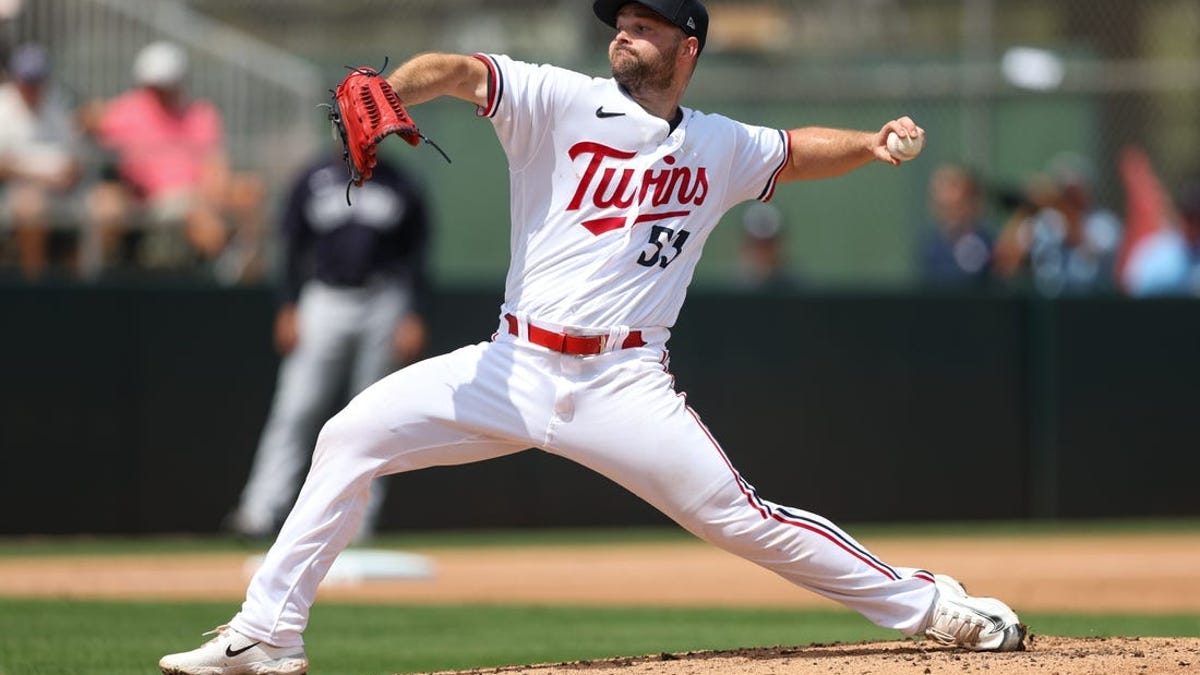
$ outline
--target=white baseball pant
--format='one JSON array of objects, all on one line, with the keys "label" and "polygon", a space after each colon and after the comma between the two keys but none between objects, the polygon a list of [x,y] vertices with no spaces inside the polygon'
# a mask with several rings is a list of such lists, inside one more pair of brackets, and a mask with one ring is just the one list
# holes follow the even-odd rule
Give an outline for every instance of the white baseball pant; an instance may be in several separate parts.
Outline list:
[{"label": "white baseball pant", "polygon": [[358,529],[367,504],[369,484],[374,477],[435,466],[463,464],[503,456],[536,447],[580,463],[625,487],[702,539],[773,571],[795,584],[850,607],[878,625],[913,635],[924,628],[937,594],[928,572],[888,566],[827,520],[818,515],[762,500],[737,471],[674,385],[662,342],[585,357],[560,354],[502,332],[492,342],[476,344],[408,366],[368,388],[325,425],[318,440],[312,467],[294,507],[248,588],[246,600],[230,626],[247,636],[278,646],[300,646],[319,583]]}]

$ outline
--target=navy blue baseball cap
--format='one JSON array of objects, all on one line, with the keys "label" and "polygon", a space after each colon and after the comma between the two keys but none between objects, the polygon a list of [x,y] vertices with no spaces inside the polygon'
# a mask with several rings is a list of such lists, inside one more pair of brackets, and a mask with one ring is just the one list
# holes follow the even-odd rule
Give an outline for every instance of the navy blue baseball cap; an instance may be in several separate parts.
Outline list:
[{"label": "navy blue baseball cap", "polygon": [[[705,45],[709,19],[707,10],[699,0],[636,0],[636,3],[642,5],[660,15],[669,22],[683,30],[685,35],[698,38],[699,50],[702,51]],[[615,28],[618,11],[632,0],[594,0],[593,9],[597,17],[606,24]]]}]

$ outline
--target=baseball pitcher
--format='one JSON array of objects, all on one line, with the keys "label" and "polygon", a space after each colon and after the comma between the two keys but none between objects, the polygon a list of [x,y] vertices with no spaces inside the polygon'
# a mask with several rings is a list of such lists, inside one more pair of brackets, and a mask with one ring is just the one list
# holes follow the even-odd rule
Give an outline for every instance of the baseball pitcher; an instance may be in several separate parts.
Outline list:
[{"label": "baseball pitcher", "polygon": [[[484,460],[535,448],[578,462],[620,484],[702,539],[775,572],[796,585],[851,607],[875,624],[972,650],[1012,651],[1023,646],[1024,630],[1015,613],[1000,600],[970,596],[952,577],[888,564],[822,516],[765,500],[740,473],[672,380],[666,345],[705,242],[727,209],[747,200],[769,201],[781,183],[838,176],[876,161],[901,164],[887,149],[887,134],[922,140],[925,132],[906,116],[889,121],[876,131],[763,128],[680,105],[704,49],[709,17],[699,0],[595,0],[595,16],[616,30],[608,49],[613,77],[599,78],[495,54],[417,56],[375,83],[387,83],[405,107],[448,96],[472,103],[481,119],[492,125],[508,159],[511,196],[511,265],[493,339],[411,365],[367,389],[323,427],[306,485],[249,588],[242,609],[206,643],[193,651],[166,656],[159,663],[165,674],[304,673],[308,663],[302,639],[319,583],[364,517],[371,479],[387,474]],[[360,146],[348,154],[352,180],[370,168],[354,160],[371,154]],[[377,130],[349,130],[348,143],[378,142]],[[343,109],[341,123],[356,125],[363,115]]]}]

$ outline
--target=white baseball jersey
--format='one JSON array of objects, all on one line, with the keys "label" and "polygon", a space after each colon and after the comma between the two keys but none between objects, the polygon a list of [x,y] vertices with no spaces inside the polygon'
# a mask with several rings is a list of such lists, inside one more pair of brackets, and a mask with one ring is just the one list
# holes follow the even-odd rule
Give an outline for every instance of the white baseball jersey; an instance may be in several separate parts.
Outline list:
[{"label": "white baseball jersey", "polygon": [[476,55],[490,70],[489,100],[477,113],[491,119],[509,161],[511,188],[511,263],[506,282],[505,311],[565,327],[671,327],[676,320],[705,241],[724,213],[737,203],[752,199],[769,200],[789,154],[789,135],[784,131],[742,124],[728,118],[684,108],[682,122],[672,131],[665,120],[649,114],[611,79],[593,78],[557,67],[532,65],[497,55]]}]

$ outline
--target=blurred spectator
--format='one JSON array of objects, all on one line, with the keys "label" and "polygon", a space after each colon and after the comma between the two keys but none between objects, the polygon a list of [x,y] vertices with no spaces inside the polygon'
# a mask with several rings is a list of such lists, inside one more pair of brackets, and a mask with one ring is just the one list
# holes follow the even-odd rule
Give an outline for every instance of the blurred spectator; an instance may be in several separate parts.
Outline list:
[{"label": "blurred spectator", "polygon": [[1200,296],[1200,174],[1192,178],[1185,180],[1178,196],[1178,206],[1184,239],[1187,243],[1191,266],[1187,282],[1189,292],[1193,295]]},{"label": "blurred spectator", "polygon": [[184,87],[190,64],[185,49],[171,42],[155,42],[141,49],[131,69],[136,87],[95,109],[91,117],[97,144],[111,155],[111,166],[105,171],[106,179],[92,195],[90,208],[103,242],[103,264],[107,264],[125,246],[141,266],[160,269],[187,269],[206,262],[223,282],[237,282],[248,276],[259,237],[263,185],[256,176],[232,173],[227,159],[221,115],[211,102],[189,98]]},{"label": "blurred spectator", "polygon": [[1121,221],[1113,212],[1094,203],[1094,186],[1093,169],[1087,161],[1075,155],[1061,155],[1051,163],[1048,175],[1031,178],[1025,199],[1009,218],[997,239],[995,255],[996,274],[1007,281],[1028,280],[1039,293],[1050,296],[1115,291],[1115,262],[1122,235]]},{"label": "blurred spectator", "polygon": [[1147,153],[1135,144],[1122,149],[1119,162],[1120,173],[1126,196],[1126,232],[1117,263],[1118,279],[1123,290],[1135,297],[1178,295],[1190,292],[1193,255],[1180,211],[1175,208],[1170,195],[1158,176]]},{"label": "blurred spectator", "polygon": [[748,205],[743,213],[742,222],[743,227],[738,259],[739,268],[736,286],[749,290],[777,290],[793,288],[796,284],[788,269],[784,245],[784,220],[782,212],[775,205],[759,202],[755,202]]},{"label": "blurred spectator", "polygon": [[1051,181],[1043,174],[1035,174],[1019,187],[1007,187],[996,189],[997,204],[1006,215],[994,242],[992,267],[994,276],[1012,284],[1031,281],[1029,254],[1035,222],[1042,210],[1052,210],[1056,197],[1056,191]]},{"label": "blurred spectator", "polygon": [[944,164],[936,169],[930,178],[928,199],[932,226],[924,232],[918,246],[918,263],[921,282],[926,286],[964,289],[985,287],[990,279],[993,241],[984,214],[983,187],[977,175],[970,167],[958,164]]},{"label": "blurred spectator", "polygon": [[[272,536],[292,504],[319,426],[328,417],[345,386],[352,396],[417,356],[427,342],[425,324],[418,309],[424,294],[429,227],[425,194],[417,182],[381,156],[370,181],[352,191],[353,206],[347,204],[347,172],[338,148],[296,176],[281,224],[286,268],[281,305],[275,320],[275,344],[283,357],[273,402],[240,503],[227,520],[226,527],[243,536],[256,539]],[[360,538],[371,536],[384,494],[382,483],[375,483]]]},{"label": "blurred spectator", "polygon": [[38,44],[25,44],[13,51],[8,66],[9,81],[0,85],[0,222],[12,237],[21,272],[28,280],[41,277],[56,256],[71,264],[78,233],[78,214],[72,194],[80,175],[79,139],[72,111],[62,93],[50,85],[50,64],[47,52]]},{"label": "blurred spectator", "polygon": [[1130,295],[1137,297],[1169,295],[1185,295],[1200,296],[1200,179],[1189,179],[1180,189],[1175,207],[1169,209],[1162,227],[1144,237],[1130,252],[1121,279],[1125,288]]}]

